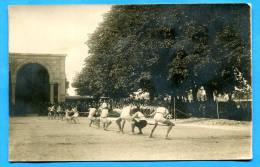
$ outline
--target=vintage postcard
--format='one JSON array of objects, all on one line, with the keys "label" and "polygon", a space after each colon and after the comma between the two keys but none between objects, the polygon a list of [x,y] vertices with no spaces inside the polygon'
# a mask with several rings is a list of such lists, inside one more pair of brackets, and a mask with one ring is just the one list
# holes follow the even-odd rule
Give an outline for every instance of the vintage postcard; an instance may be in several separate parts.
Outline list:
[{"label": "vintage postcard", "polygon": [[33,6],[9,6],[9,87],[10,113],[9,140],[9,161],[15,162],[50,161],[139,161],[172,160],[245,160],[252,159],[252,98],[251,55],[251,7],[247,4],[164,4],[142,5],[85,5]]}]

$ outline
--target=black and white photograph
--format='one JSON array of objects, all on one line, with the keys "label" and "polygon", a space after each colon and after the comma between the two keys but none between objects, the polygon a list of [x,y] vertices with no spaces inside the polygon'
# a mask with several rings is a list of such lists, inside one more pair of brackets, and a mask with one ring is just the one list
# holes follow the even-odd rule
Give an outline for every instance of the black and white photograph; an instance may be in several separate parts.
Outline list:
[{"label": "black and white photograph", "polygon": [[88,161],[136,161],[221,160],[252,160],[252,101],[251,8],[249,4],[162,4],[100,5],[11,5],[8,10],[9,54],[9,162]]}]

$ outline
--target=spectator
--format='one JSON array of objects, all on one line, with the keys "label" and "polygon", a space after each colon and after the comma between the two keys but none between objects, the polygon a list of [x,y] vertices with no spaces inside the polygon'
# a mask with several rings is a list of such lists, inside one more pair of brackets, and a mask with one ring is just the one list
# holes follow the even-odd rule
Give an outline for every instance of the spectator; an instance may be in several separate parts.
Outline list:
[{"label": "spectator", "polygon": [[198,107],[199,113],[199,114],[203,116],[204,118],[206,113],[205,112],[206,108],[205,103],[207,99],[206,98],[206,92],[203,86],[201,86],[197,93],[197,98],[199,105],[199,109]]},{"label": "spectator", "polygon": [[206,101],[206,92],[203,86],[201,86],[197,93],[197,100],[202,102]]}]

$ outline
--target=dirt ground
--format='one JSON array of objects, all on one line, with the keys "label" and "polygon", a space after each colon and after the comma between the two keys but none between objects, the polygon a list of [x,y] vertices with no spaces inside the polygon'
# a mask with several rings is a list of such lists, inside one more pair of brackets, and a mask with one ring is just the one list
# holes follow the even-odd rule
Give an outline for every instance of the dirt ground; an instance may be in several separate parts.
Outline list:
[{"label": "dirt ground", "polygon": [[251,122],[243,122],[223,120],[193,119],[178,120],[174,121],[176,125],[173,129],[170,135],[170,140],[164,139],[165,132],[167,127],[163,126],[158,126],[154,134],[154,138],[147,137],[153,125],[148,125],[144,130],[144,135],[131,134],[130,127],[130,123],[126,123],[125,130],[125,134],[118,133],[116,125],[114,121],[107,131],[93,127],[88,127],[88,120],[84,117],[80,118],[80,124],[72,124],[59,120],[48,120],[47,117],[10,117],[9,161],[100,161],[137,160],[211,160],[224,159],[228,160],[235,159],[251,159],[252,155],[251,150]]}]

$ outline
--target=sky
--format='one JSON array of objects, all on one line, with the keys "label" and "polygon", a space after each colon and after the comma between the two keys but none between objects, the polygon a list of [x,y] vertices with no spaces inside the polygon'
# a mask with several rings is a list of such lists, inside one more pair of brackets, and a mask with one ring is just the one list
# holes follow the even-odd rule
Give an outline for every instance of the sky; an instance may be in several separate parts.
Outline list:
[{"label": "sky", "polygon": [[[103,20],[103,15],[109,11],[112,5],[65,5],[61,6],[13,6],[9,7],[9,52],[26,53],[36,53],[65,54],[67,55],[65,64],[66,76],[71,85],[75,76],[82,68],[84,64],[84,60],[88,55],[88,48],[85,43],[88,39],[89,35],[94,32],[97,27]],[[68,93],[70,95],[75,95],[74,87],[69,86]]]}]

